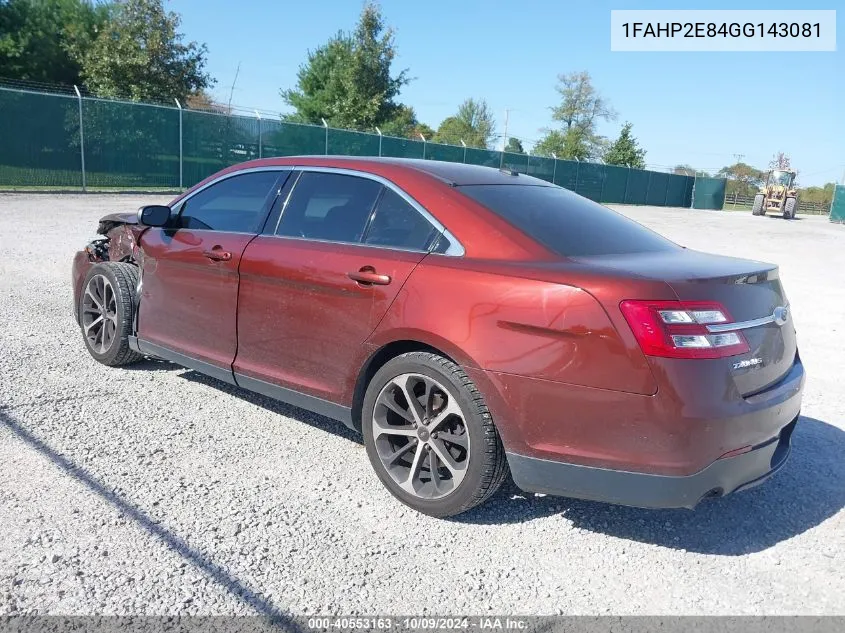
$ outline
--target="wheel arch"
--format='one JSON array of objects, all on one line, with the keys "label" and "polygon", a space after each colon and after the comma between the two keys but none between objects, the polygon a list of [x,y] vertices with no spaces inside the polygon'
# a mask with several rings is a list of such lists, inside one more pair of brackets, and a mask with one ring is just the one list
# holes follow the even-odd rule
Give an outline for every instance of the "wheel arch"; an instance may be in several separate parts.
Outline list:
[{"label": "wheel arch", "polygon": [[355,382],[352,396],[351,415],[353,426],[357,431],[361,432],[362,409],[365,393],[370,382],[375,375],[386,363],[400,355],[408,352],[423,351],[434,353],[444,357],[460,366],[473,365],[468,356],[454,346],[445,341],[435,340],[421,333],[406,333],[405,337],[388,340],[380,340],[374,344],[375,350],[370,354],[362,365]]}]

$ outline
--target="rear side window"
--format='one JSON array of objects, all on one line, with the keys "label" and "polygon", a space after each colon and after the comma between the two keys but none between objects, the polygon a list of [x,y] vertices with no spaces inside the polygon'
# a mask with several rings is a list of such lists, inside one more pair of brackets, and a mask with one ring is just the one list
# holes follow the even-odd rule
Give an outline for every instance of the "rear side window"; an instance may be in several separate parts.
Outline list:
[{"label": "rear side window", "polygon": [[677,245],[643,226],[599,204],[560,187],[520,185],[468,185],[457,187],[459,191],[478,202],[557,254],[572,257],[664,251],[678,249]]},{"label": "rear side window", "polygon": [[349,175],[306,171],[302,173],[283,212],[277,231],[277,235],[341,242],[356,243],[361,241],[366,226],[381,190],[381,185],[372,180]]},{"label": "rear side window", "polygon": [[414,250],[427,250],[439,232],[429,221],[396,192],[386,187],[382,196],[379,201],[374,215],[365,235],[364,242],[369,245],[390,247]]},{"label": "rear side window", "polygon": [[265,211],[270,198],[275,195],[274,186],[280,175],[279,171],[262,171],[235,175],[210,186],[188,199],[182,206],[178,221],[178,228],[253,233],[257,233],[264,219]]}]

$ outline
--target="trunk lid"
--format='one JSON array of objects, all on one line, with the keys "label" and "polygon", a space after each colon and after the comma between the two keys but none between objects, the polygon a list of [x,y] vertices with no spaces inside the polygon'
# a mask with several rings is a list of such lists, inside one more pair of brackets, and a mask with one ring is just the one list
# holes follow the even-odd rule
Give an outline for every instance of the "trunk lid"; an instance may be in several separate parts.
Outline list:
[{"label": "trunk lid", "polygon": [[[715,301],[724,306],[733,322],[739,323],[772,318],[776,309],[789,305],[780,281],[778,268],[775,264],[716,255],[685,249],[674,251],[588,258],[592,265],[627,272],[634,277],[666,281],[681,301]],[[791,316],[787,310],[786,320],[771,320],[740,330],[750,346],[750,352],[721,359],[732,376],[739,392],[745,397],[759,392],[776,383],[789,372],[794,362],[797,348],[795,331]]]}]

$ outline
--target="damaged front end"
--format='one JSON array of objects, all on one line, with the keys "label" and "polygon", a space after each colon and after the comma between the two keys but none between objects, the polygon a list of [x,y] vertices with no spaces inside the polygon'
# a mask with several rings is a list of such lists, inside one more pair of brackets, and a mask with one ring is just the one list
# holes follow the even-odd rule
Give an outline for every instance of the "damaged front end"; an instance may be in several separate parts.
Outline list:
[{"label": "damaged front end", "polygon": [[76,321],[80,323],[79,306],[82,286],[90,268],[96,264],[107,261],[140,263],[140,251],[137,245],[141,232],[146,228],[138,224],[137,213],[114,213],[103,217],[99,221],[97,232],[98,236],[93,239],[81,250],[77,252],[73,259],[72,276],[74,295],[74,314]]}]

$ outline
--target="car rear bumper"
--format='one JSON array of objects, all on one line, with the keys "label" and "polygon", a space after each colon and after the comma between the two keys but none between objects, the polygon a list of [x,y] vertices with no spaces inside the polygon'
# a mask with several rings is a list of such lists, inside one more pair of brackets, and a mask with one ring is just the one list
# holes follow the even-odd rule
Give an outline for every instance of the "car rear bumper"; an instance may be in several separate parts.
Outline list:
[{"label": "car rear bumper", "polygon": [[683,476],[664,475],[616,470],[574,464],[510,453],[506,454],[514,481],[524,491],[593,500],[645,508],[694,508],[703,498],[723,495],[753,487],[763,482],[784,466],[791,451],[791,437],[798,420],[797,415],[776,437],[742,454],[717,460],[695,474]]},{"label": "car rear bumper", "polygon": [[[654,397],[586,389],[557,383],[471,370],[475,381],[494,396],[487,399],[498,422],[515,484],[527,491],[651,508],[694,507],[703,497],[723,495],[761,483],[784,465],[790,451],[791,435],[800,414],[805,371],[797,354],[790,370],[777,383],[756,394],[721,399],[704,390],[690,394],[682,406],[661,406],[659,394]],[[498,397],[505,392],[507,400]]]}]

